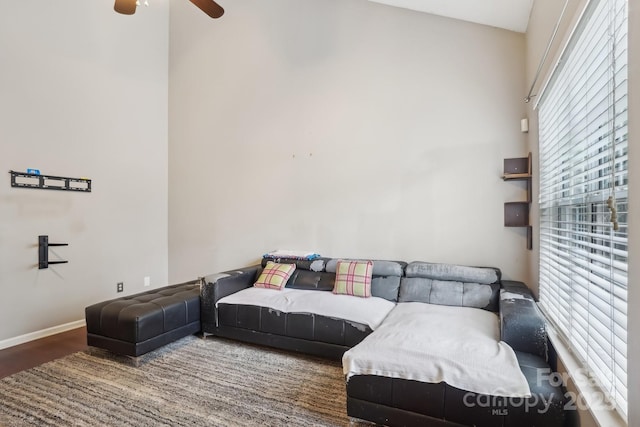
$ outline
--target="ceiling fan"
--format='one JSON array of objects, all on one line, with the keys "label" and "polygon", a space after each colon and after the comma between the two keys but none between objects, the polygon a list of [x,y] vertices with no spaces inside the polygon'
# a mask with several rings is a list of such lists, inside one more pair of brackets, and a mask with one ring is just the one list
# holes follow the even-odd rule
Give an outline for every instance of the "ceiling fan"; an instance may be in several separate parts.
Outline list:
[{"label": "ceiling fan", "polygon": [[[212,18],[220,18],[224,13],[224,9],[212,0],[189,0],[204,12]],[[129,15],[134,14],[136,10],[136,0],[115,0],[114,10],[119,13]]]}]

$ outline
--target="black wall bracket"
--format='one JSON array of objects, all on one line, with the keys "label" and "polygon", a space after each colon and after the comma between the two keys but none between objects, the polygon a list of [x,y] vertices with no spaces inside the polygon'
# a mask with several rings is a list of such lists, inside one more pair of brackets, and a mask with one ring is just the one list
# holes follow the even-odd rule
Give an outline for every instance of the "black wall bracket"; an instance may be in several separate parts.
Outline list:
[{"label": "black wall bracket", "polygon": [[47,235],[41,235],[38,237],[39,249],[39,269],[46,269],[51,264],[56,264],[69,263],[65,260],[49,261],[48,258],[49,247],[54,246],[68,246],[68,243],[49,243]]},{"label": "black wall bracket", "polygon": [[10,171],[11,177],[11,187],[28,188],[69,191],[84,192],[91,192],[91,179],[85,178],[73,178],[39,174]]}]

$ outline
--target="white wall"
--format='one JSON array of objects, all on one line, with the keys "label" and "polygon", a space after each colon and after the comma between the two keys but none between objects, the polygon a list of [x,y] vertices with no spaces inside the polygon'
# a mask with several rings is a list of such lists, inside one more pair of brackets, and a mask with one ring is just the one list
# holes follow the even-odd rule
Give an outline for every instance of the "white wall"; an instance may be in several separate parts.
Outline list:
[{"label": "white wall", "polygon": [[[151,276],[152,285],[165,285],[167,281],[168,5],[159,2],[133,16],[115,14],[112,1],[57,0],[0,1],[0,171],[5,174],[0,188],[0,342],[84,318],[84,306],[116,296],[116,282],[123,280],[126,294],[142,290],[144,276]],[[92,178],[93,192],[85,193],[10,188],[9,170],[24,171],[28,168],[38,168],[45,174]],[[39,234],[49,235],[51,242],[69,242],[69,247],[51,249],[51,259],[57,254],[70,262],[43,270],[37,269]]]},{"label": "white wall", "polygon": [[169,237],[170,279],[174,281],[253,263],[265,252],[276,248],[314,250],[328,256],[370,257],[499,266],[508,278],[523,279],[528,275],[525,229],[503,228],[503,202],[524,200],[524,183],[501,181],[503,158],[527,156],[525,138],[519,131],[520,118],[524,115],[524,35],[381,5],[365,1],[239,0],[225,3],[226,15],[213,22],[187,2],[171,2],[169,177]]}]

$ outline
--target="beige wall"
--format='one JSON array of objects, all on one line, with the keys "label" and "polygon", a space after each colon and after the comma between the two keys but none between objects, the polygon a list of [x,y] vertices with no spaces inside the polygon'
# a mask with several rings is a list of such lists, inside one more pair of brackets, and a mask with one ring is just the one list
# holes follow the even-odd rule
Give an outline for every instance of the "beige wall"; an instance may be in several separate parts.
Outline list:
[{"label": "beige wall", "polygon": [[[84,306],[116,296],[116,282],[123,280],[126,294],[143,290],[143,276],[150,276],[153,286],[167,283],[167,169],[168,5],[158,2],[132,17],[115,14],[111,2],[23,0],[0,2],[0,170],[4,174],[0,191],[0,342],[84,318]],[[43,173],[75,177],[90,177],[93,181],[93,193],[81,193],[11,188],[8,170],[24,171],[28,168],[39,168]],[[50,250],[70,262],[43,270],[37,269],[39,234],[49,235],[52,242],[66,242],[71,246]]]},{"label": "beige wall", "polygon": [[[640,48],[640,6],[635,1],[630,1],[629,40],[629,177],[629,230],[635,230],[640,226],[637,213],[640,208],[640,186],[633,184],[638,182],[637,174],[640,169],[640,152],[634,143],[640,133],[640,79]],[[630,338],[638,335],[640,328],[640,292],[637,287],[639,278],[640,252],[640,234],[632,231],[629,235],[629,283],[628,306],[628,334],[629,338],[628,361],[628,395],[629,409],[628,426],[640,425],[640,373],[637,362],[640,358],[640,345],[638,341]],[[535,0],[526,36],[527,54],[527,80],[530,85],[564,2],[555,0]],[[569,36],[569,31],[577,20],[586,0],[571,0],[551,52],[548,62],[541,75],[540,82],[534,93],[538,93],[541,85],[550,75],[550,66],[554,64],[560,50]],[[534,186],[533,200],[537,200],[538,192],[537,180],[535,176],[537,169],[538,138],[536,113],[531,109],[535,101],[530,104],[528,113],[531,119],[531,123],[528,143],[534,155]],[[534,249],[529,258],[531,276],[529,282],[537,291],[538,283],[538,254]],[[580,411],[581,426],[596,426],[596,422],[587,411]],[[534,223],[534,247],[537,247],[537,224]],[[534,203],[533,218],[537,220],[537,208]]]},{"label": "beige wall", "polygon": [[225,18],[212,23],[186,2],[171,2],[169,192],[169,239],[170,277],[173,281],[253,263],[265,252],[276,248],[314,250],[328,256],[386,258],[499,266],[509,278],[524,279],[528,276],[525,230],[503,228],[503,202],[524,200],[524,183],[501,181],[503,158],[527,156],[525,138],[518,128],[524,112],[524,35],[362,1],[239,0],[227,4]]}]

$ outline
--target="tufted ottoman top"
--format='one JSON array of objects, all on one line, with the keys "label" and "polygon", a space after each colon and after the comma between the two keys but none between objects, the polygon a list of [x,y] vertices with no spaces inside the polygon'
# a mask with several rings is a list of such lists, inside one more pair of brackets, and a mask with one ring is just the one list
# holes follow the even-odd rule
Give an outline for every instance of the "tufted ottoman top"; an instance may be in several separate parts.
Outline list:
[{"label": "tufted ottoman top", "polygon": [[138,294],[97,303],[86,308],[85,313],[88,333],[134,343],[141,342],[186,325],[200,320],[200,285],[196,283],[181,284],[169,286]]}]

